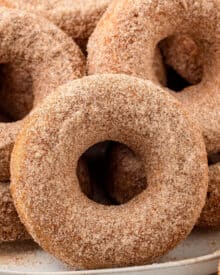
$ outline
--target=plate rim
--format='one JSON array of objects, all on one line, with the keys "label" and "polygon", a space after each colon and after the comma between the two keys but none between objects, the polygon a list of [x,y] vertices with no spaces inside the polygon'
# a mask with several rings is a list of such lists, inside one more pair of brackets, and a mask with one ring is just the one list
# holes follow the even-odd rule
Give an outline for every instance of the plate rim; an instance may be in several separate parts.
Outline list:
[{"label": "plate rim", "polygon": [[108,274],[123,273],[134,272],[145,271],[162,269],[173,268],[182,266],[191,265],[197,264],[220,259],[220,250],[218,250],[210,254],[182,260],[176,261],[171,261],[163,263],[156,263],[148,265],[136,266],[129,267],[113,268],[102,269],[90,270],[86,270],[64,271],[50,271],[46,272],[42,271],[29,271],[19,271],[1,270],[0,268],[0,274],[4,274],[19,275],[24,274],[33,275],[37,274],[44,275],[78,275],[89,274],[87,275]]}]

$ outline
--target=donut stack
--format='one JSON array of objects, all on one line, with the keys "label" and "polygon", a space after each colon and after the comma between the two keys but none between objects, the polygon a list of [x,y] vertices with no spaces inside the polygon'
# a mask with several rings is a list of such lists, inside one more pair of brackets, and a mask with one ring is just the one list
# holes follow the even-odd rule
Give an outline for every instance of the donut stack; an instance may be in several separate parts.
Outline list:
[{"label": "donut stack", "polygon": [[74,268],[85,269],[132,266],[152,263],[176,246],[189,235],[194,226],[209,229],[220,229],[220,75],[220,0],[125,0],[0,0],[0,82],[0,242],[18,241],[32,239],[45,250]]}]

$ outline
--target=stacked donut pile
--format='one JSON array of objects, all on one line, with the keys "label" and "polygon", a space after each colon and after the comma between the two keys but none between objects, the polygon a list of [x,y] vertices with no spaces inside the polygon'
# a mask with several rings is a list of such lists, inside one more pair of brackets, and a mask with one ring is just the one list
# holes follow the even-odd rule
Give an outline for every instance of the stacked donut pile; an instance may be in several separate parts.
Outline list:
[{"label": "stacked donut pile", "polygon": [[[139,265],[153,262],[176,246],[190,233],[194,226],[210,229],[220,229],[220,59],[220,0],[113,0],[0,0],[0,74],[1,80],[0,97],[0,242],[23,240],[32,238],[45,250],[75,268],[95,268]],[[179,86],[181,80],[184,84],[178,93],[171,89]]]}]

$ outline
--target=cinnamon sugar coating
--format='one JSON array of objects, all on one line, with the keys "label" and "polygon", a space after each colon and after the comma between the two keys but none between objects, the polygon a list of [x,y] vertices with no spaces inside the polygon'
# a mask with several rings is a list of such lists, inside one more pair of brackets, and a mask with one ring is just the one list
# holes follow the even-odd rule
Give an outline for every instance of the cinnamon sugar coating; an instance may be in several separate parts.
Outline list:
[{"label": "cinnamon sugar coating", "polygon": [[217,0],[204,1],[192,0],[175,0],[171,1],[165,0],[152,1],[142,0],[118,0],[109,5],[108,9],[99,22],[88,43],[88,70],[89,74],[102,73],[124,73],[155,81],[156,78],[152,64],[153,64],[155,47],[165,38],[179,34],[187,34],[192,38],[201,50],[204,65],[203,78],[201,82],[197,85],[191,86],[185,89],[180,93],[174,94],[179,100],[185,104],[190,111],[193,119],[199,122],[202,128],[208,152],[215,152],[220,150],[220,95],[219,91],[220,87],[220,60],[219,56],[220,52],[220,2]]},{"label": "cinnamon sugar coating", "polygon": [[[71,37],[72,37],[85,53],[88,39],[89,38],[96,26],[98,22],[112,0],[45,0],[4,0],[0,0],[0,5],[2,5],[14,8],[25,10],[42,15],[51,21],[59,27]],[[160,51],[157,49],[155,53],[154,62],[153,66],[154,66],[156,74],[160,83],[166,86],[166,75],[164,67],[162,63],[162,59]]]},{"label": "cinnamon sugar coating", "polygon": [[0,182],[0,242],[6,242],[18,240],[22,240],[29,239],[30,237],[22,224],[19,219],[13,203],[11,195],[9,189],[9,182]]},{"label": "cinnamon sugar coating", "polygon": [[[21,120],[57,86],[71,80],[82,76],[85,70],[84,65],[84,59],[82,53],[72,40],[55,26],[44,19],[26,12],[1,8],[0,13],[1,20],[0,27],[0,33],[1,37],[0,46],[0,53],[1,71],[5,71],[1,84],[1,101],[0,106],[1,110],[12,118],[12,121]],[[10,123],[0,123],[0,180],[8,181],[10,179],[9,168],[9,163],[10,155],[16,135],[20,128],[21,121]]]},{"label": "cinnamon sugar coating", "polygon": [[198,84],[202,80],[203,72],[203,59],[201,55],[201,52],[196,44],[189,35],[178,35],[170,37],[166,39],[160,43],[160,48],[162,52],[164,58],[164,62],[171,67],[180,75],[187,81],[191,84]]},{"label": "cinnamon sugar coating", "polygon": [[[16,210],[10,193],[9,186],[10,182],[0,182],[0,242],[8,242],[20,240],[24,240],[31,239],[31,236],[27,232],[25,228],[21,222],[19,218]],[[86,160],[84,159],[80,159],[78,171],[77,175],[79,179],[83,192],[89,196],[91,193],[91,187],[88,170]]]},{"label": "cinnamon sugar coating", "polygon": [[[171,249],[189,234],[204,206],[208,182],[208,171],[205,147],[200,130],[191,120],[189,115],[178,101],[153,83],[124,75],[95,75],[67,83],[46,99],[43,104],[32,113],[18,137],[12,154],[11,169],[12,178],[11,191],[15,205],[21,219],[34,239],[47,251],[74,267],[93,268],[144,264],[153,261]],[[126,204],[119,206],[106,206],[90,200],[81,192],[76,173],[76,169],[79,157],[91,146],[106,140],[114,140],[127,145],[142,158],[148,181],[148,188]]]},{"label": "cinnamon sugar coating", "polygon": [[[142,162],[130,149],[119,144],[114,144],[109,152],[108,160],[109,162],[108,186],[109,192],[113,199],[118,203],[124,203],[128,201],[135,196],[143,191],[146,187],[146,178],[143,170],[143,166]],[[209,183],[208,192],[205,205],[198,221],[197,224],[198,227],[209,228],[220,228],[220,155],[215,155],[209,159],[214,162],[209,165]]]},{"label": "cinnamon sugar coating", "polygon": [[2,0],[0,0],[0,4],[5,5],[9,7],[24,10],[35,13],[45,17],[59,27],[70,36],[84,49],[86,48],[87,41],[89,37],[93,31],[97,23],[107,8],[111,0],[5,0],[1,3]]},{"label": "cinnamon sugar coating", "polygon": [[220,228],[220,163],[215,163],[217,164],[210,165],[209,168],[209,184],[207,197],[206,202],[206,204],[198,221],[198,226],[205,228],[209,227],[210,228]]}]

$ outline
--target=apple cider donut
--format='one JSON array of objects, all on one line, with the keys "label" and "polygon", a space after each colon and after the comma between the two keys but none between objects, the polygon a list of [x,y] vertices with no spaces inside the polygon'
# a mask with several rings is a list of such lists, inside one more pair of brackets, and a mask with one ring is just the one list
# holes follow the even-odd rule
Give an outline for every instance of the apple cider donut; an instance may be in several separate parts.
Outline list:
[{"label": "apple cider donut", "polygon": [[[125,203],[135,196],[140,193],[145,189],[147,185],[142,162],[130,149],[120,144],[113,144],[108,152],[108,165],[109,169],[108,174],[108,191],[111,197],[119,204]],[[206,202],[197,224],[198,227],[209,228],[220,228],[220,154],[216,154],[209,157],[209,184]]]},{"label": "apple cider donut", "polygon": [[[1,15],[0,26],[0,71],[5,77],[1,77],[0,102],[0,108],[2,112],[11,118],[11,123],[0,122],[0,181],[7,181],[10,179],[9,168],[9,163],[10,155],[16,135],[19,130],[22,123],[22,119],[56,87],[70,80],[80,77],[84,74],[84,57],[76,44],[65,34],[58,28],[45,19],[23,11],[1,8],[0,11]],[[30,84],[28,89],[24,84],[26,80]]]},{"label": "apple cider donut", "polygon": [[201,82],[197,85],[188,87],[179,93],[173,93],[178,99],[184,103],[191,112],[192,117],[199,122],[202,128],[208,152],[215,152],[220,150],[220,95],[219,91],[220,83],[220,60],[219,56],[220,46],[220,1],[214,0],[207,1],[187,0],[175,0],[171,1],[167,0],[150,1],[144,0],[120,0],[113,1],[99,22],[88,43],[88,70],[89,74],[102,73],[124,73],[155,81],[156,77],[152,64],[153,64],[155,49],[159,42],[171,36],[184,33],[190,36],[198,46],[203,57],[203,77]]},{"label": "apple cider donut", "polygon": [[84,49],[86,48],[87,41],[89,37],[93,31],[96,25],[100,18],[107,8],[111,0],[5,0],[1,3],[2,0],[0,0],[0,4],[13,8],[24,10],[38,14],[45,17],[59,27],[70,36]]},{"label": "apple cider donut", "polygon": [[[196,124],[191,121],[190,116],[176,99],[151,82],[124,75],[95,75],[70,82],[58,88],[57,92],[50,95],[40,107],[36,109],[25,123],[24,129],[20,132],[12,154],[11,171],[12,176],[11,191],[16,208],[22,221],[34,239],[46,250],[70,265],[80,268],[97,268],[115,266],[136,265],[151,262],[172,248],[188,235],[198,218],[205,201],[208,182],[208,173],[206,153],[202,135]],[[76,173],[78,159],[89,147],[106,140],[120,141],[139,154],[143,160],[145,173],[147,174],[148,186],[146,190],[129,202],[120,206],[99,204],[91,200],[81,191]]]},{"label": "apple cider donut", "polygon": [[209,163],[209,185],[208,190],[205,207],[204,207],[201,215],[198,221],[198,226],[206,228],[220,228],[220,153],[218,156],[218,160],[213,163]]},{"label": "apple cider donut", "polygon": [[12,200],[12,198],[9,189],[9,182],[0,182],[0,243],[2,242],[6,242],[18,240],[23,240],[31,238],[25,229],[18,216]]}]

